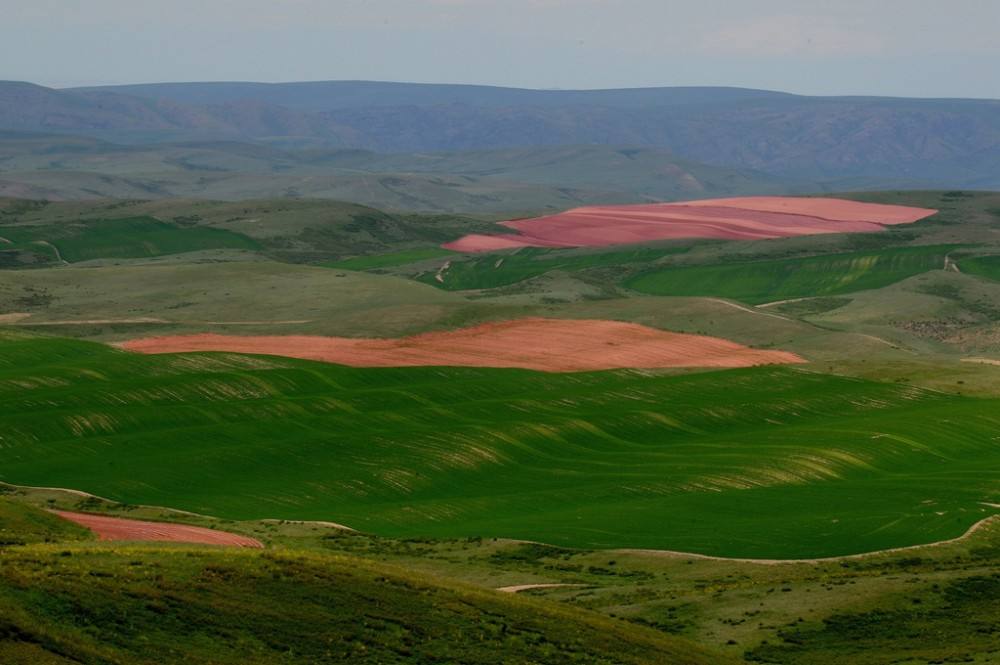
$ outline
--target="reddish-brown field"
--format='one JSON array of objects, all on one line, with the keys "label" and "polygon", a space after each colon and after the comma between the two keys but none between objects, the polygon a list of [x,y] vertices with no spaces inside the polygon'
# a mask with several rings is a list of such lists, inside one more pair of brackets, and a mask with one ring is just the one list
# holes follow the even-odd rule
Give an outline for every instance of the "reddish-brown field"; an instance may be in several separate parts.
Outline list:
[{"label": "reddish-brown field", "polygon": [[631,368],[709,367],[743,367],[766,364],[785,364],[806,362],[796,354],[782,351],[753,349],[728,340],[705,336],[667,332],[636,324],[601,320],[572,320],[527,318],[444,332],[433,332],[400,339],[362,339],[304,336],[229,336],[205,334],[139,339],[121,343],[122,348],[139,353],[165,353],[203,351],[221,351],[285,356],[364,367],[411,366],[460,366],[520,368],[554,372],[563,372]]},{"label": "reddish-brown field", "polygon": [[263,547],[261,542],[253,538],[216,530],[188,525],[145,521],[64,511],[52,511],[57,515],[87,528],[97,534],[100,540],[111,541],[163,541],[241,547],[259,548]]},{"label": "reddish-brown field", "polygon": [[830,233],[866,233],[882,231],[888,225],[912,223],[935,213],[932,209],[865,203],[830,198],[744,197],[646,205],[581,207],[558,214],[531,219],[508,221],[500,224],[519,233],[494,236],[470,235],[444,245],[446,249],[464,252],[482,252],[521,247],[595,247],[670,239],[697,238],[748,240]]}]

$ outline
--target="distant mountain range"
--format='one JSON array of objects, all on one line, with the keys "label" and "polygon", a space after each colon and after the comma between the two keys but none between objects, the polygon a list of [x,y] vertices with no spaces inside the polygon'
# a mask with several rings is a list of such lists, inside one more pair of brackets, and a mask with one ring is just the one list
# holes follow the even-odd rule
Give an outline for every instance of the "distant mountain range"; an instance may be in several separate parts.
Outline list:
[{"label": "distant mountain range", "polygon": [[[738,180],[750,178],[786,188],[855,189],[923,187],[1000,188],[1000,100],[813,97],[738,88],[660,88],[586,91],[530,90],[477,86],[362,82],[283,83],[169,83],[58,90],[26,83],[0,82],[0,129],[85,136],[121,144],[235,142],[280,150],[300,170],[305,162],[337,162],[343,169],[349,153],[329,151],[360,150],[411,156],[363,157],[362,170],[423,171],[432,163],[434,172],[497,178],[499,173],[531,173],[532,183],[623,192],[657,198],[671,196],[681,191],[652,187],[628,154],[657,162],[652,171],[672,165],[683,171],[721,169]],[[604,146],[609,150],[589,152],[574,177],[566,179],[566,146]],[[413,153],[465,152],[462,157],[422,156]],[[4,168],[11,155],[0,145],[0,168]],[[548,169],[546,159],[564,163],[559,169]]]}]

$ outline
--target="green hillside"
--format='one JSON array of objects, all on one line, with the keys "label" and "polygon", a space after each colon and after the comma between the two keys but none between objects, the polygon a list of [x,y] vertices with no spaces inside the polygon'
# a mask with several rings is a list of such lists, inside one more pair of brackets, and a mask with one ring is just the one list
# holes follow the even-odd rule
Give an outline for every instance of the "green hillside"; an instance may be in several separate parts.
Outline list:
[{"label": "green hillside", "polygon": [[[48,202],[0,198],[0,238],[18,243],[17,247],[0,239],[0,256],[27,243],[46,241],[62,249],[65,243],[68,261],[107,258],[134,258],[221,248],[256,249],[279,261],[302,263],[325,263],[348,257],[414,250],[439,250],[439,245],[467,234],[495,229],[493,222],[483,219],[447,214],[391,213],[357,204],[325,200],[269,199],[235,202],[212,200],[121,200]],[[87,253],[79,258],[74,251]],[[29,245],[37,253],[39,246]]]},{"label": "green hillside", "polygon": [[806,557],[860,552],[954,537],[992,511],[986,504],[999,502],[994,479],[1000,460],[992,435],[1000,423],[998,402],[775,367],[677,376],[628,371],[554,375],[515,370],[443,368],[358,369],[283,359],[216,354],[141,357],[70,340],[14,338],[0,344],[0,397],[7,408],[0,418],[5,444],[0,450],[0,480],[19,484],[75,487],[123,502],[168,506],[236,519],[274,518],[331,520],[387,536],[503,536],[581,547],[645,547],[753,557]]},{"label": "green hillside", "polygon": [[963,272],[982,277],[995,281],[1000,281],[1000,255],[986,255],[982,256],[978,256],[963,258],[957,262],[959,269]]},{"label": "green hillside", "polygon": [[198,227],[184,227],[146,217],[120,219],[90,220],[58,225],[0,225],[0,235],[9,242],[0,245],[0,250],[23,250],[41,247],[42,251],[53,253],[55,258],[71,263],[104,258],[139,258],[183,253],[209,249],[259,249],[259,244],[246,236],[221,229]]},{"label": "green hillside", "polygon": [[0,547],[33,543],[88,539],[91,533],[85,529],[44,511],[33,508],[24,503],[12,501],[2,496],[2,491],[0,491]]},{"label": "green hillside", "polygon": [[486,256],[474,256],[452,261],[436,272],[426,272],[417,277],[421,281],[448,290],[487,289],[516,283],[555,270],[578,271],[590,268],[648,263],[668,255],[686,251],[690,246],[685,244],[671,247],[630,247],[626,249],[602,250],[554,250],[535,248],[524,248],[508,254],[490,254]]},{"label": "green hillside", "polygon": [[784,259],[712,265],[676,266],[655,269],[628,280],[625,285],[639,292],[657,295],[723,297],[754,304],[800,297],[828,296],[883,287],[920,273],[943,268],[946,255],[958,246],[952,245],[935,245],[827,255],[806,258]]},{"label": "green hillside", "polygon": [[585,611],[478,589],[356,558],[300,553],[221,552],[217,550],[138,547],[75,549],[62,545],[57,548],[40,546],[4,551],[0,577],[0,660],[7,665],[88,663],[117,665],[179,663],[199,665],[309,663],[670,663],[696,665],[730,661],[678,638]]},{"label": "green hillside", "polygon": [[399,266],[449,256],[456,256],[456,253],[440,248],[424,248],[366,256],[355,257],[326,264],[326,267],[360,271],[380,269]]}]

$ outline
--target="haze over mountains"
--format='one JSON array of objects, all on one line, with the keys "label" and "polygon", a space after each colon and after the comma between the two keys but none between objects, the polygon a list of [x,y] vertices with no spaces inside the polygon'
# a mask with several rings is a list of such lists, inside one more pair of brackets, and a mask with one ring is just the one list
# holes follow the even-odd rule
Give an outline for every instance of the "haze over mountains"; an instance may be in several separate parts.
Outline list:
[{"label": "haze over mountains", "polygon": [[511,89],[494,87],[345,81],[308,83],[169,83],[58,90],[16,81],[0,85],[0,150],[0,194],[62,198],[178,196],[239,199],[255,195],[342,198],[390,207],[451,210],[563,208],[594,201],[613,203],[741,194],[900,188],[1000,188],[1000,100],[813,97],[738,88],[662,88],[576,91]]}]

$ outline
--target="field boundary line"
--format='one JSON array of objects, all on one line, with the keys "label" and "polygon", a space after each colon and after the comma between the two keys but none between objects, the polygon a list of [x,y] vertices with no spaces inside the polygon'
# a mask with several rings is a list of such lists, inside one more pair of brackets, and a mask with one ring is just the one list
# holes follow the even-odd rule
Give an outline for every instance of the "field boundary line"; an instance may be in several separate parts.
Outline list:
[{"label": "field boundary line", "polygon": [[690,558],[715,561],[765,565],[810,564],[825,563],[860,559],[952,544],[964,541],[1000,517],[1000,513],[985,517],[973,524],[962,534],[956,537],[927,543],[890,548],[861,553],[835,556],[797,559],[762,559],[718,556],[669,550],[622,548],[606,551],[628,554],[639,554],[679,558]]}]

